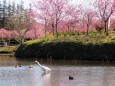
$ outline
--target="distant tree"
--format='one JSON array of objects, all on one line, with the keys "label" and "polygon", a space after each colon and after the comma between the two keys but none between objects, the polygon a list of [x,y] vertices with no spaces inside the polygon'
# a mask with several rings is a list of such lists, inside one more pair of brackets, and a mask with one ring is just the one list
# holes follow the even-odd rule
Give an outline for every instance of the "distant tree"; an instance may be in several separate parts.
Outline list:
[{"label": "distant tree", "polygon": [[17,14],[18,15],[8,17],[8,20],[11,22],[8,22],[8,26],[10,27],[7,27],[11,30],[15,30],[18,34],[18,39],[16,39],[19,43],[23,43],[25,39],[24,37],[26,32],[30,30],[31,28],[31,23],[29,17],[25,14],[23,17],[25,18],[22,19],[22,16],[21,16]]},{"label": "distant tree", "polygon": [[[45,37],[48,31],[48,23],[50,22],[48,22],[50,19],[50,4],[48,0],[43,0],[38,2],[39,4],[37,7],[37,9],[41,12],[37,13],[38,18],[37,16],[37,18],[41,20],[42,22],[43,20],[44,25],[44,29]],[[34,3],[34,5],[35,5],[35,4]]]},{"label": "distant tree", "polygon": [[87,34],[88,35],[89,30],[91,25],[92,25],[94,17],[95,17],[95,12],[93,10],[89,9],[85,9],[83,12],[83,20],[81,20],[85,23],[83,24],[86,24]]},{"label": "distant tree", "polygon": [[96,5],[98,11],[97,12],[102,20],[103,20],[104,24],[105,33],[108,34],[108,23],[109,19],[113,13],[114,12],[113,8],[114,10],[113,3],[114,0],[96,0],[94,4]]},{"label": "distant tree", "polygon": [[3,16],[3,26],[5,26],[6,22],[6,12],[5,12],[7,8],[7,5],[6,0],[3,0],[3,9],[4,7]]},{"label": "distant tree", "polygon": [[56,34],[57,37],[58,35],[59,26],[58,26],[60,22],[64,19],[66,10],[66,8],[70,0],[43,0],[39,1],[33,0],[34,1],[33,4],[37,11],[36,12],[36,16],[38,20],[42,20],[39,22],[43,21],[41,22],[44,23],[44,27],[45,35],[48,30],[48,27],[51,26],[53,34]]},{"label": "distant tree", "polygon": [[[68,7],[66,11],[66,19],[67,23],[66,24],[68,28],[68,32],[71,32],[73,28],[74,30],[76,26],[77,28],[77,23],[81,22],[80,21],[80,18],[82,14],[82,6],[80,5],[76,6],[70,5],[68,5]],[[71,28],[72,28],[72,29],[71,30]]]},{"label": "distant tree", "polygon": [[9,2],[7,10],[8,13],[7,14],[8,17],[12,15],[11,14],[12,9],[11,11],[12,7],[10,2]]},{"label": "distant tree", "polygon": [[15,15],[16,13],[16,5],[14,1],[12,4],[12,10],[11,8],[12,15]]},{"label": "distant tree", "polygon": [[28,10],[26,10],[25,11],[24,6],[22,1],[20,5],[18,3],[17,5],[17,9],[14,8],[14,6],[12,6],[13,10],[12,8],[12,12],[15,12],[15,14],[13,14],[9,16],[8,15],[7,22],[7,28],[10,30],[15,30],[18,34],[19,38],[18,36],[18,39],[16,39],[19,43],[23,43],[25,40],[25,38],[24,37],[26,32],[31,29],[31,27],[32,21],[31,23],[30,18],[28,14]]}]

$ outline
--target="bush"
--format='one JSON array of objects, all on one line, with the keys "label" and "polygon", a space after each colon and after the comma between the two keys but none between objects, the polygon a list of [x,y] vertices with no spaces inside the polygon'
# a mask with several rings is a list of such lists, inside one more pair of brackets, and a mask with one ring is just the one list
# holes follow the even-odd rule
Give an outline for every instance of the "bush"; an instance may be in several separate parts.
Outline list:
[{"label": "bush", "polygon": [[[77,41],[75,39],[67,38],[54,38],[52,39],[47,40],[43,39],[40,39],[36,41],[37,40],[29,41],[19,46],[16,52],[16,57],[19,58],[29,58],[46,59],[50,59],[50,58],[54,59],[58,59],[59,61],[59,59],[63,60],[61,59],[74,60],[81,60],[98,61],[108,61],[115,60],[115,51],[114,53],[115,49],[115,43],[111,43],[107,42],[107,43],[102,41],[100,44],[100,40],[102,39],[98,40],[99,43],[95,42],[95,43],[92,42],[84,43],[84,41],[80,41],[78,38]],[[92,40],[90,39],[89,39],[87,40]],[[99,38],[98,36],[97,38]]]},{"label": "bush", "polygon": [[102,26],[98,26],[95,28],[97,31],[97,32],[101,33],[104,28]]},{"label": "bush", "polygon": [[4,47],[0,47],[0,54],[8,54],[16,51],[16,50],[18,46],[6,46]]}]

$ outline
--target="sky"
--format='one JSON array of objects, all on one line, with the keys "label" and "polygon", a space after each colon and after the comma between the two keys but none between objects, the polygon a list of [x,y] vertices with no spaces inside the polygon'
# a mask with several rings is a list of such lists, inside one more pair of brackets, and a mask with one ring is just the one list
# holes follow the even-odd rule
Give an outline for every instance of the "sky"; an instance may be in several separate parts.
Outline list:
[{"label": "sky", "polygon": [[[91,3],[88,2],[92,1],[91,2],[94,0],[73,0],[73,5],[75,3],[82,4],[86,6],[87,6]],[[24,5],[27,9],[28,8],[30,3],[31,3],[30,0],[22,0],[24,1]],[[20,3],[21,0],[6,0],[8,3],[10,1],[11,2],[15,1],[16,3]],[[2,2],[4,0],[0,0]]]},{"label": "sky", "polygon": [[[31,0],[22,0],[23,1],[24,1],[24,5],[26,8],[29,7],[30,1]],[[20,4],[21,0],[5,0],[8,2],[12,2],[11,3],[14,1],[18,4],[19,2]],[[3,0],[0,0],[0,2],[3,2]]]}]

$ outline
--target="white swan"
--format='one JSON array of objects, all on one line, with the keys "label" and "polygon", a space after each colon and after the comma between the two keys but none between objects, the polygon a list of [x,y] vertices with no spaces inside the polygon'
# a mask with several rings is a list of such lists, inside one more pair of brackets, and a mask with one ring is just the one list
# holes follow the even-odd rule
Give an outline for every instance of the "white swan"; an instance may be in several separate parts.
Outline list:
[{"label": "white swan", "polygon": [[42,66],[36,59],[35,63],[36,62],[44,72],[45,73],[51,72],[51,69],[45,66]]}]

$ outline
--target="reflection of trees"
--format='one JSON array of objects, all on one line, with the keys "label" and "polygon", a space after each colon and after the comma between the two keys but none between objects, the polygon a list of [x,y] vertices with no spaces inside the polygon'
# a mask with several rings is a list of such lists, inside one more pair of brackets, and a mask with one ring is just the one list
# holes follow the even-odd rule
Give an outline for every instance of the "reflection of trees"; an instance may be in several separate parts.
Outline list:
[{"label": "reflection of trees", "polygon": [[83,70],[85,71],[81,70],[79,70],[83,72],[80,72],[77,76],[77,80],[76,81],[78,82],[76,82],[78,86],[84,85],[87,86],[114,86],[115,84],[114,80],[115,74],[115,72],[110,70],[114,69],[110,67],[90,67],[92,68],[87,68]]},{"label": "reflection of trees", "polygon": [[113,67],[114,68],[110,67],[107,67],[104,69],[103,78],[103,86],[115,86],[115,80],[114,82],[115,74],[114,70],[111,70],[115,68]]},{"label": "reflection of trees", "polygon": [[49,73],[50,74],[45,74],[41,77],[40,81],[39,86],[51,86],[50,82],[50,78],[51,74]]},{"label": "reflection of trees", "polygon": [[13,66],[17,64],[16,58],[14,57],[2,56],[0,56],[0,66]]},{"label": "reflection of trees", "polygon": [[[70,68],[63,67],[59,68],[57,66],[55,70],[53,70],[51,77],[51,86],[115,86],[115,80],[114,82],[115,75],[115,71],[114,67],[72,67],[74,68],[70,67]],[[69,75],[72,75],[74,78],[74,80],[70,81],[68,78]]]},{"label": "reflection of trees", "polygon": [[38,67],[34,66],[34,67],[30,69],[29,67],[25,72],[25,75],[23,77],[25,78],[21,78],[23,82],[24,79],[24,83],[28,86],[51,86],[50,83],[50,75],[52,74],[48,73],[50,74],[43,74],[43,70],[42,72],[41,69]]},{"label": "reflection of trees", "polygon": [[[51,86],[69,86],[69,85],[67,85],[67,83],[68,81],[67,82],[65,77],[67,72],[66,69],[64,67],[60,67],[60,66],[55,67],[55,69],[53,71],[51,75]],[[71,84],[70,86],[72,86]],[[69,80],[67,79],[67,80]],[[66,81],[66,82],[65,81]]]}]

